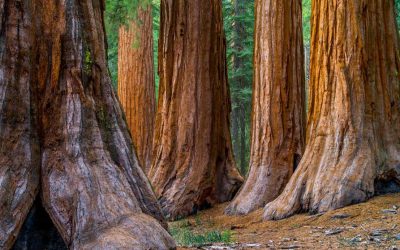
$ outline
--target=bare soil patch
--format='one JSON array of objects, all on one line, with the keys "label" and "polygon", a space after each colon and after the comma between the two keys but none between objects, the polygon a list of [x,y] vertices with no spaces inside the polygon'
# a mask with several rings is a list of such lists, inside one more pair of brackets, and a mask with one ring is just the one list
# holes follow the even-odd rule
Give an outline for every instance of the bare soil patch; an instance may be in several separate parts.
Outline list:
[{"label": "bare soil patch", "polygon": [[[180,221],[170,223],[170,228],[178,228],[183,224],[195,233],[206,233],[210,231],[230,231],[232,235],[232,243],[226,244],[216,244],[199,247],[201,249],[345,249],[395,249],[400,247],[400,194],[390,194],[373,198],[367,202],[350,206],[323,214],[316,215],[302,214],[278,221],[262,221],[262,209],[245,216],[230,216],[224,215],[224,210],[227,204],[222,204],[208,210],[202,211],[195,215]],[[197,249],[183,247],[179,249]]]}]

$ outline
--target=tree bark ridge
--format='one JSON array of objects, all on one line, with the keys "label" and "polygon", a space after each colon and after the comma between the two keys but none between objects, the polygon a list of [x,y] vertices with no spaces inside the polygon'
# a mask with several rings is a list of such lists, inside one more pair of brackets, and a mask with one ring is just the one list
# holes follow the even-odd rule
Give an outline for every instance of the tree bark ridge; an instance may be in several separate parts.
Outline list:
[{"label": "tree bark ridge", "polygon": [[149,173],[149,177],[159,198],[163,210],[168,218],[174,219],[194,213],[199,209],[221,202],[231,200],[243,181],[236,168],[232,151],[229,123],[230,104],[225,55],[226,48],[222,22],[222,11],[221,2],[216,0],[206,1],[162,0],[161,5],[161,28],[159,46],[159,64],[160,82],[159,99],[156,120],[153,153],[153,162]]},{"label": "tree bark ridge", "polygon": [[399,43],[394,10],[394,1],[367,0],[357,1],[320,1],[314,0],[312,6],[312,25],[310,91],[307,135],[308,141],[304,156],[297,170],[283,192],[277,199],[266,206],[264,215],[265,219],[280,219],[301,211],[316,213],[323,212],[367,200],[383,188],[389,183],[395,183],[400,190],[400,130],[399,109],[400,105],[399,78],[400,63],[399,58]]},{"label": "tree bark ridge", "polygon": [[[6,39],[7,43],[0,43],[0,93],[1,99],[0,136],[13,141],[1,140],[0,164],[1,210],[5,215],[0,218],[0,247],[7,249],[11,247],[39,189],[39,170],[41,177],[41,193],[43,205],[69,249],[100,249],[123,248],[146,249],[168,249],[176,247],[173,240],[162,226],[167,226],[148,180],[139,166],[122,112],[112,88],[106,64],[104,26],[103,22],[104,2],[100,0],[69,1],[23,0],[6,0],[2,5],[6,11],[0,12],[7,25],[7,32],[0,32],[0,42]],[[16,128],[10,131],[10,125]]]},{"label": "tree bark ridge", "polygon": [[147,172],[151,164],[151,155],[156,105],[155,102],[155,86],[153,52],[153,37],[152,33],[153,27],[152,23],[151,6],[145,6],[143,10],[142,6],[138,8],[138,20],[133,22],[127,27],[121,26],[119,31],[118,60],[118,93],[119,99],[125,112],[126,118],[138,156],[138,158],[144,171]]},{"label": "tree bark ridge", "polygon": [[31,66],[35,56],[31,53],[31,48],[35,43],[34,35],[30,31],[35,28],[31,20],[34,13],[31,7],[3,0],[0,4],[0,249],[6,249],[11,247],[26,217],[38,191],[40,162],[40,151],[37,131],[36,112],[36,107],[32,105],[35,98],[34,91],[30,83],[34,78],[34,73]]},{"label": "tree bark ridge", "polygon": [[263,206],[277,197],[286,185],[303,153],[305,141],[305,100],[304,77],[304,63],[303,46],[301,1],[297,0],[293,1],[266,1],[260,0],[255,2],[256,20],[255,29],[254,72],[251,151],[249,176],[241,190],[225,211],[229,214],[247,214]]}]

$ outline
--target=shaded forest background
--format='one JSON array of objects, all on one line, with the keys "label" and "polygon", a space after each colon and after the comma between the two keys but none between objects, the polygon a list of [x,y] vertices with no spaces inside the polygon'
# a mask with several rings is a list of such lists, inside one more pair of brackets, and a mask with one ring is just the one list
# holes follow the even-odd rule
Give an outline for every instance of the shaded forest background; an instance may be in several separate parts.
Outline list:
[{"label": "shaded forest background", "polygon": [[[231,128],[233,147],[237,166],[244,177],[248,171],[250,152],[250,125],[252,92],[253,70],[253,50],[254,42],[253,38],[254,28],[254,0],[222,0],[224,16],[224,24],[227,46],[228,73],[232,105],[231,122]],[[158,63],[158,45],[160,22],[160,0],[107,0],[105,23],[107,32],[108,48],[108,63],[114,87],[117,88],[118,76],[118,30],[121,25],[128,25],[129,20],[136,20],[136,10],[138,6],[152,4],[153,24],[154,54],[156,89],[156,98],[158,93],[159,77],[157,73]],[[310,38],[311,26],[310,20],[311,16],[311,0],[303,0],[303,34],[304,40],[306,89],[308,85],[309,73]],[[400,27],[400,0],[395,0],[397,26]],[[140,46],[140,44],[135,43],[131,46]]]}]

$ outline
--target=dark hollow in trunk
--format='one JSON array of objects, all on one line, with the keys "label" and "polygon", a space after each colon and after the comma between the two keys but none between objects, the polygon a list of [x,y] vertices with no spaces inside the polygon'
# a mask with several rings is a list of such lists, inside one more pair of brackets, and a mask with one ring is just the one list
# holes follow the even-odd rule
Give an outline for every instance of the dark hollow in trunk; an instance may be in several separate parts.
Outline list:
[{"label": "dark hollow in trunk", "polygon": [[164,228],[166,224],[152,189],[138,162],[123,114],[111,85],[105,57],[105,41],[103,20],[104,0],[0,0],[0,201],[0,249],[11,248],[39,190],[39,174],[41,178],[40,193],[43,205],[69,249],[116,249],[120,248],[147,249],[169,249],[175,247],[174,241]]},{"label": "dark hollow in trunk", "polygon": [[12,249],[15,250],[44,250],[42,249],[51,250],[66,250],[68,249],[64,242],[43,206],[41,201],[38,197],[34,203],[25,221],[14,245]]}]

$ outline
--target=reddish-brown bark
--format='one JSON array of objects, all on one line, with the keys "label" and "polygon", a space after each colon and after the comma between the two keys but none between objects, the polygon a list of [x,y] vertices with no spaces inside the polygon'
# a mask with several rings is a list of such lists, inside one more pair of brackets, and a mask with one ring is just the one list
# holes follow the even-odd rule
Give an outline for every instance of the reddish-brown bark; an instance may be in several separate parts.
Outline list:
[{"label": "reddish-brown bark", "polygon": [[246,214],[263,206],[277,197],[283,189],[291,176],[303,153],[305,141],[305,109],[304,66],[301,0],[286,1],[278,0],[267,1],[261,0],[255,0],[255,13],[256,17],[255,30],[254,71],[251,150],[249,175],[244,185],[238,194],[225,211],[229,214]]},{"label": "reddish-brown bark", "polygon": [[301,211],[317,213],[364,201],[389,187],[400,190],[400,93],[399,76],[400,66],[398,33],[395,23],[394,0],[362,0],[358,1],[348,0],[339,1],[325,0],[313,0],[312,7],[313,14],[312,23],[311,60],[309,107],[306,150],[299,166],[281,195],[266,206],[264,215],[265,219],[280,219]]},{"label": "reddish-brown bark", "polygon": [[104,2],[100,0],[61,1],[33,0],[0,0],[0,42],[0,55],[0,95],[1,99],[0,133],[5,139],[0,141],[0,163],[0,178],[1,192],[0,245],[2,249],[10,249],[37,192],[39,170],[41,175],[41,193],[43,205],[69,249],[105,249],[118,248],[151,249],[166,249],[175,247],[173,240],[161,225],[164,220],[148,180],[139,166],[122,112],[112,88],[106,64],[103,19]]},{"label": "reddish-brown bark", "polygon": [[149,4],[144,10],[140,6],[137,14],[138,20],[132,22],[128,27],[122,26],[119,31],[118,64],[118,96],[125,113],[127,121],[139,160],[143,169],[147,172],[151,164],[151,155],[155,114],[155,84],[154,73],[152,23],[151,7]]},{"label": "reddish-brown bark", "polygon": [[159,55],[160,86],[153,152],[153,163],[149,173],[150,178],[160,201],[163,210],[168,218],[175,219],[195,212],[199,208],[230,200],[239,188],[242,180],[235,166],[232,151],[229,124],[230,103],[226,72],[225,43],[222,21],[221,1],[214,0],[204,1],[164,0],[161,3],[161,25]]}]

